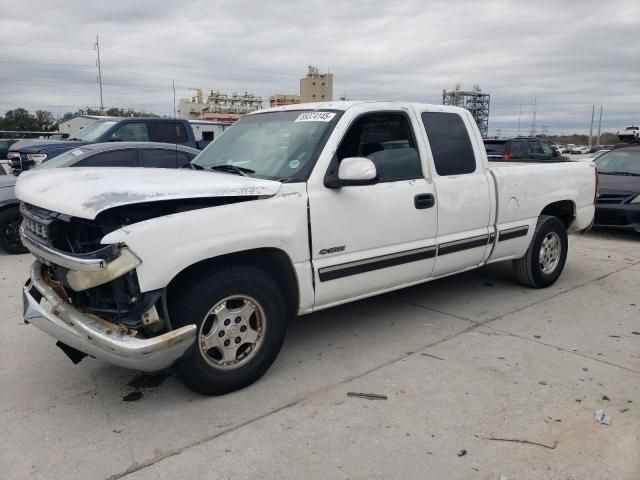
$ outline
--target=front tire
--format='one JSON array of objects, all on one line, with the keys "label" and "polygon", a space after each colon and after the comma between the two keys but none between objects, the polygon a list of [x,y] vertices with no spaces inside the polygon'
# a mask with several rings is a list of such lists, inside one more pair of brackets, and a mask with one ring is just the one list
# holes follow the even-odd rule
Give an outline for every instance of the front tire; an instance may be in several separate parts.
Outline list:
[{"label": "front tire", "polygon": [[553,284],[559,277],[563,270],[566,260],[568,249],[568,242],[566,228],[563,222],[556,217],[541,215],[539,219],[530,245],[525,255],[521,258],[513,261],[513,265],[515,276],[518,282],[524,285],[536,288],[545,288]]},{"label": "front tire", "polygon": [[18,254],[27,253],[28,251],[22,243],[19,234],[19,229],[22,219],[18,206],[13,207],[13,206],[1,211],[0,212],[0,248],[11,254]]},{"label": "front tire", "polygon": [[278,355],[286,334],[287,312],[282,292],[275,280],[263,270],[248,266],[238,266],[217,269],[199,276],[172,295],[170,311],[171,319],[175,328],[195,323],[197,330],[196,342],[190,352],[177,366],[178,373],[185,386],[197,392],[208,395],[222,395],[252,384],[266,372]]}]

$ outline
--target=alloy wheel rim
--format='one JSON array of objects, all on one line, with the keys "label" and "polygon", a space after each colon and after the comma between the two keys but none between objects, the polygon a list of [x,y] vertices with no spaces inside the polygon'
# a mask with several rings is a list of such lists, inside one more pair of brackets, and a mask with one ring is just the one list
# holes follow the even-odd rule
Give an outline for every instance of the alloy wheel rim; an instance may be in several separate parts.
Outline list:
[{"label": "alloy wheel rim", "polygon": [[198,346],[205,361],[213,368],[223,370],[231,370],[243,366],[255,357],[263,344],[266,328],[266,316],[263,308],[253,297],[238,294],[226,297],[218,302],[206,314],[200,326],[198,334]]},{"label": "alloy wheel rim", "polygon": [[559,263],[561,254],[561,247],[562,249],[560,238],[558,234],[554,232],[549,232],[544,238],[541,245],[539,255],[539,265],[543,273],[550,274],[556,269]]}]

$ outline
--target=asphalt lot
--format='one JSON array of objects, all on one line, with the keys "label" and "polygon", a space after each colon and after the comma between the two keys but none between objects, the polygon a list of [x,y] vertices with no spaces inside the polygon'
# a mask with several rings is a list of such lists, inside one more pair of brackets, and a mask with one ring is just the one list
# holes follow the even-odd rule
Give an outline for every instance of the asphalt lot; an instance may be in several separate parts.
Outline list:
[{"label": "asphalt lot", "polygon": [[[494,266],[293,320],[281,356],[261,381],[246,389],[223,397],[209,398],[189,392],[172,374],[147,377],[87,358],[74,367],[49,337],[20,320],[20,291],[32,257],[0,255],[0,418],[3,447],[0,452],[0,477],[8,479],[173,479],[177,478],[212,479],[498,479],[502,473],[510,479],[640,479],[640,238],[611,232],[593,232],[570,238],[570,255],[561,280],[546,290],[530,290],[512,282],[508,265]],[[346,396],[348,391],[386,394],[387,400],[370,400]],[[598,424],[592,416],[597,408],[612,416],[612,425]]]}]

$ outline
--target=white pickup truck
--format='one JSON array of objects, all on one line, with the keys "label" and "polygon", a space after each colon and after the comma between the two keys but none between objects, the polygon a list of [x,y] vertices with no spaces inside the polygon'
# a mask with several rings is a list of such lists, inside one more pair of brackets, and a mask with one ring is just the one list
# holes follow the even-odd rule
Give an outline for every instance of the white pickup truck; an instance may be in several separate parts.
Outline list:
[{"label": "white pickup truck", "polygon": [[249,385],[265,373],[280,351],[289,318],[501,261],[513,261],[516,279],[536,289],[553,285],[563,269],[567,254],[567,232],[584,232],[593,224],[597,174],[592,163],[525,164],[488,163],[480,133],[467,110],[448,106],[381,102],[340,102],[299,105],[269,109],[245,116],[194,159],[190,169],[65,168],[29,171],[21,176],[16,187],[24,219],[21,229],[23,242],[36,258],[24,291],[24,320],[59,340],[58,345],[76,362],[87,355],[131,369],[154,371],[175,364],[184,384],[200,393],[221,394]]}]

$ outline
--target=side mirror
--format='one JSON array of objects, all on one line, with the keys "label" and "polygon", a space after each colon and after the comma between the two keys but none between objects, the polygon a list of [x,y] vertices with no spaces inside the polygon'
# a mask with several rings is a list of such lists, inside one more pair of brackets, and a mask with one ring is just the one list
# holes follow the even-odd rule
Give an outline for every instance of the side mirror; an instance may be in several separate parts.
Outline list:
[{"label": "side mirror", "polygon": [[378,173],[375,165],[370,159],[363,157],[349,157],[344,159],[340,162],[337,175],[332,175],[326,178],[325,185],[329,188],[340,188],[346,186],[357,186],[374,184],[378,182]]}]

